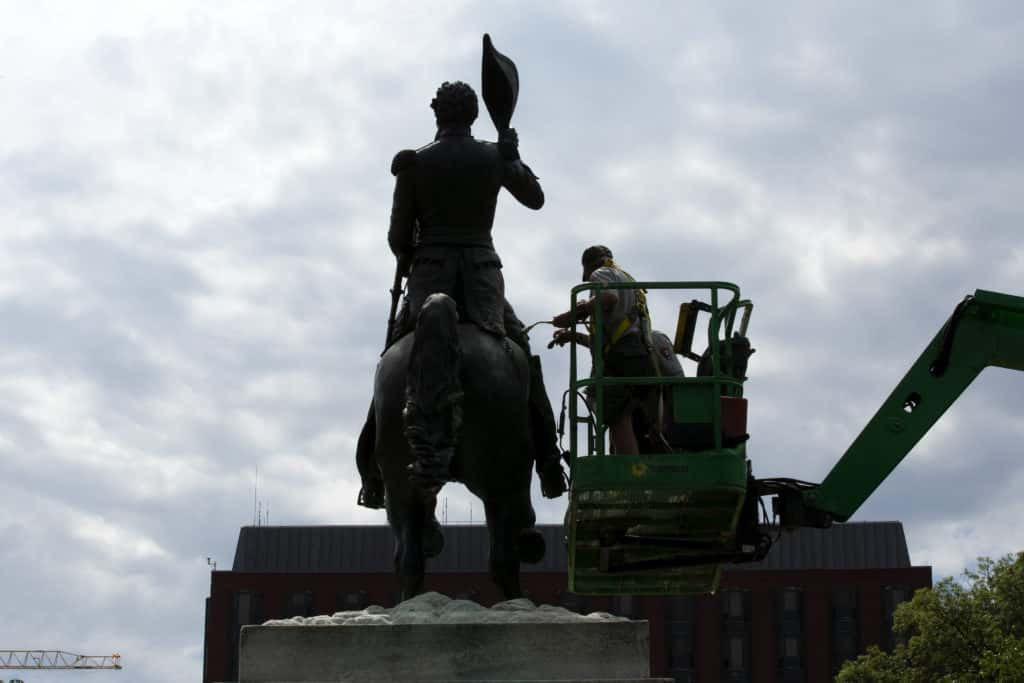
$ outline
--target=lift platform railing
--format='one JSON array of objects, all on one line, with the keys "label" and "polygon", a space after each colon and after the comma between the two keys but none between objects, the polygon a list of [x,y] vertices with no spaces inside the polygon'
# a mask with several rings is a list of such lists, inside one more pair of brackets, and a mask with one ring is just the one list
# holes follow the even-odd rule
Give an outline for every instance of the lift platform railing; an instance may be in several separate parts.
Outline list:
[{"label": "lift platform railing", "polygon": [[[745,329],[751,306],[750,302],[741,300],[739,287],[732,283],[717,281],[677,281],[667,282],[637,281],[633,282],[589,282],[575,286],[571,292],[570,309],[572,330],[583,322],[576,315],[580,294],[589,294],[599,298],[602,291],[626,289],[700,291],[710,294],[708,337],[713,373],[706,377],[605,377],[603,353],[595,351],[604,348],[603,321],[604,312],[600,305],[595,306],[589,324],[591,335],[590,343],[593,371],[589,378],[580,379],[577,343],[575,337],[570,339],[570,393],[573,399],[569,401],[571,467],[579,454],[578,426],[585,426],[587,430],[587,455],[606,456],[604,444],[607,427],[604,418],[604,388],[613,385],[674,385],[678,384],[713,385],[713,396],[721,395],[724,385],[740,386],[740,381],[720,375],[720,331],[726,339],[733,333],[738,312],[742,311],[740,329]],[[716,449],[721,448],[721,410],[716,400],[713,405],[712,426]],[[593,406],[589,408],[586,416],[581,416],[578,405],[579,391],[593,386]]]}]

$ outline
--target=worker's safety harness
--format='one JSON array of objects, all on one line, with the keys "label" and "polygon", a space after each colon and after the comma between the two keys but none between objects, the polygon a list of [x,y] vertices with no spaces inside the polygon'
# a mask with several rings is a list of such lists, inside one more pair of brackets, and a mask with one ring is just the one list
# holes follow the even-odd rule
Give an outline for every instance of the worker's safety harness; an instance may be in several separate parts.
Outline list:
[{"label": "worker's safety harness", "polygon": [[[639,331],[644,345],[647,350],[649,361],[655,376],[661,378],[662,374],[652,336],[652,324],[646,297],[646,289],[635,288],[635,302],[631,311],[616,326],[603,348],[603,354],[607,355],[624,336],[632,329],[635,324],[639,324]],[[641,407],[648,415],[650,430],[645,436],[662,442],[666,449],[670,450],[662,435],[660,427],[663,421],[663,405],[660,399],[661,390],[653,393]],[[629,282],[635,282],[634,278],[610,259],[605,259],[605,266],[619,270]],[[592,317],[586,324],[593,340]]]},{"label": "worker's safety harness", "polygon": [[[646,298],[646,289],[637,288],[633,290],[635,294],[635,303],[632,309],[617,325],[603,347],[603,352],[605,356],[638,322],[642,340],[648,351],[652,354],[651,358],[656,372],[660,375],[659,366],[654,355],[654,347],[651,335],[652,325]],[[635,282],[634,278],[610,259],[605,259],[605,267],[611,267],[621,272],[629,282]],[[593,339],[592,317],[586,324]]]}]

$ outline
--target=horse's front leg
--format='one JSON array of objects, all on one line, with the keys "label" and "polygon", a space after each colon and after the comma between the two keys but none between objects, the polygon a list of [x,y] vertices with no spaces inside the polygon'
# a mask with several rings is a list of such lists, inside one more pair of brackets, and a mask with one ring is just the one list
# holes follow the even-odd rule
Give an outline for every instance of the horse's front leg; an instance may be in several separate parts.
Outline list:
[{"label": "horse's front leg", "polygon": [[389,522],[396,537],[395,568],[401,591],[401,601],[405,600],[420,594],[423,590],[425,567],[424,536],[424,520],[426,513],[426,508],[420,496],[408,488],[402,496],[388,496],[387,502]]},{"label": "horse's front leg", "polygon": [[492,579],[508,600],[523,597],[520,582],[520,561],[518,547],[518,539],[520,525],[515,515],[509,514],[510,510],[509,506],[485,500],[485,508],[490,539],[489,566]]}]

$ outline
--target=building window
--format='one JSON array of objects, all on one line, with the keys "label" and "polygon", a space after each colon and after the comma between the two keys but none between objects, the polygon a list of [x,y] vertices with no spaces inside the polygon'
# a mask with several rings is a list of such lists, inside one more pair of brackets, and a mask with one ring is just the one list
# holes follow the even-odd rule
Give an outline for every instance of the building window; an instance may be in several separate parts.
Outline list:
[{"label": "building window", "polygon": [[369,605],[368,594],[364,589],[357,591],[351,591],[337,594],[337,609],[340,611],[356,611],[365,609]]},{"label": "building window", "polygon": [[893,630],[894,614],[899,604],[911,600],[913,596],[913,590],[906,586],[884,586],[883,591],[883,613],[884,647],[891,652],[898,644],[903,643],[903,639],[897,636]]},{"label": "building window", "polygon": [[721,593],[720,601],[722,616],[722,680],[731,683],[745,683],[750,681],[751,672],[750,665],[751,617],[749,591],[741,590],[726,590]]},{"label": "building window", "polygon": [[778,635],[776,680],[782,683],[802,683],[804,679],[804,645],[802,624],[803,618],[803,603],[801,590],[790,587],[781,590],[778,594],[778,606],[777,619]]},{"label": "building window", "polygon": [[666,645],[668,656],[670,674],[676,683],[693,683],[696,679],[694,655],[694,603],[691,597],[674,597],[666,599]]},{"label": "building window", "polygon": [[245,625],[262,623],[265,619],[263,612],[263,595],[258,593],[244,592],[239,592],[234,595],[234,624],[236,628],[236,635],[241,626]]},{"label": "building window", "polygon": [[313,595],[312,591],[308,591],[291,593],[288,598],[286,618],[296,616],[307,617],[312,616],[313,599]]},{"label": "building window", "polygon": [[855,588],[841,588],[834,591],[832,595],[832,645],[833,673],[837,673],[845,661],[855,659],[859,652],[857,601],[857,594]]}]

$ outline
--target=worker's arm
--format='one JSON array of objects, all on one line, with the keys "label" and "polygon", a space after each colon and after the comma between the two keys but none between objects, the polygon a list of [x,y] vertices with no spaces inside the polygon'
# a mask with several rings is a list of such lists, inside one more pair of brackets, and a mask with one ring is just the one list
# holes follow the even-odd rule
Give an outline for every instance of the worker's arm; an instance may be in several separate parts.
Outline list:
[{"label": "worker's arm", "polygon": [[[602,311],[611,311],[617,303],[619,298],[615,290],[604,290],[599,295],[578,303],[575,310],[577,323],[585,320],[592,314],[598,300],[601,302]],[[572,315],[572,311],[567,311],[554,317],[552,320],[554,326],[560,328],[567,328],[571,325]]]}]

